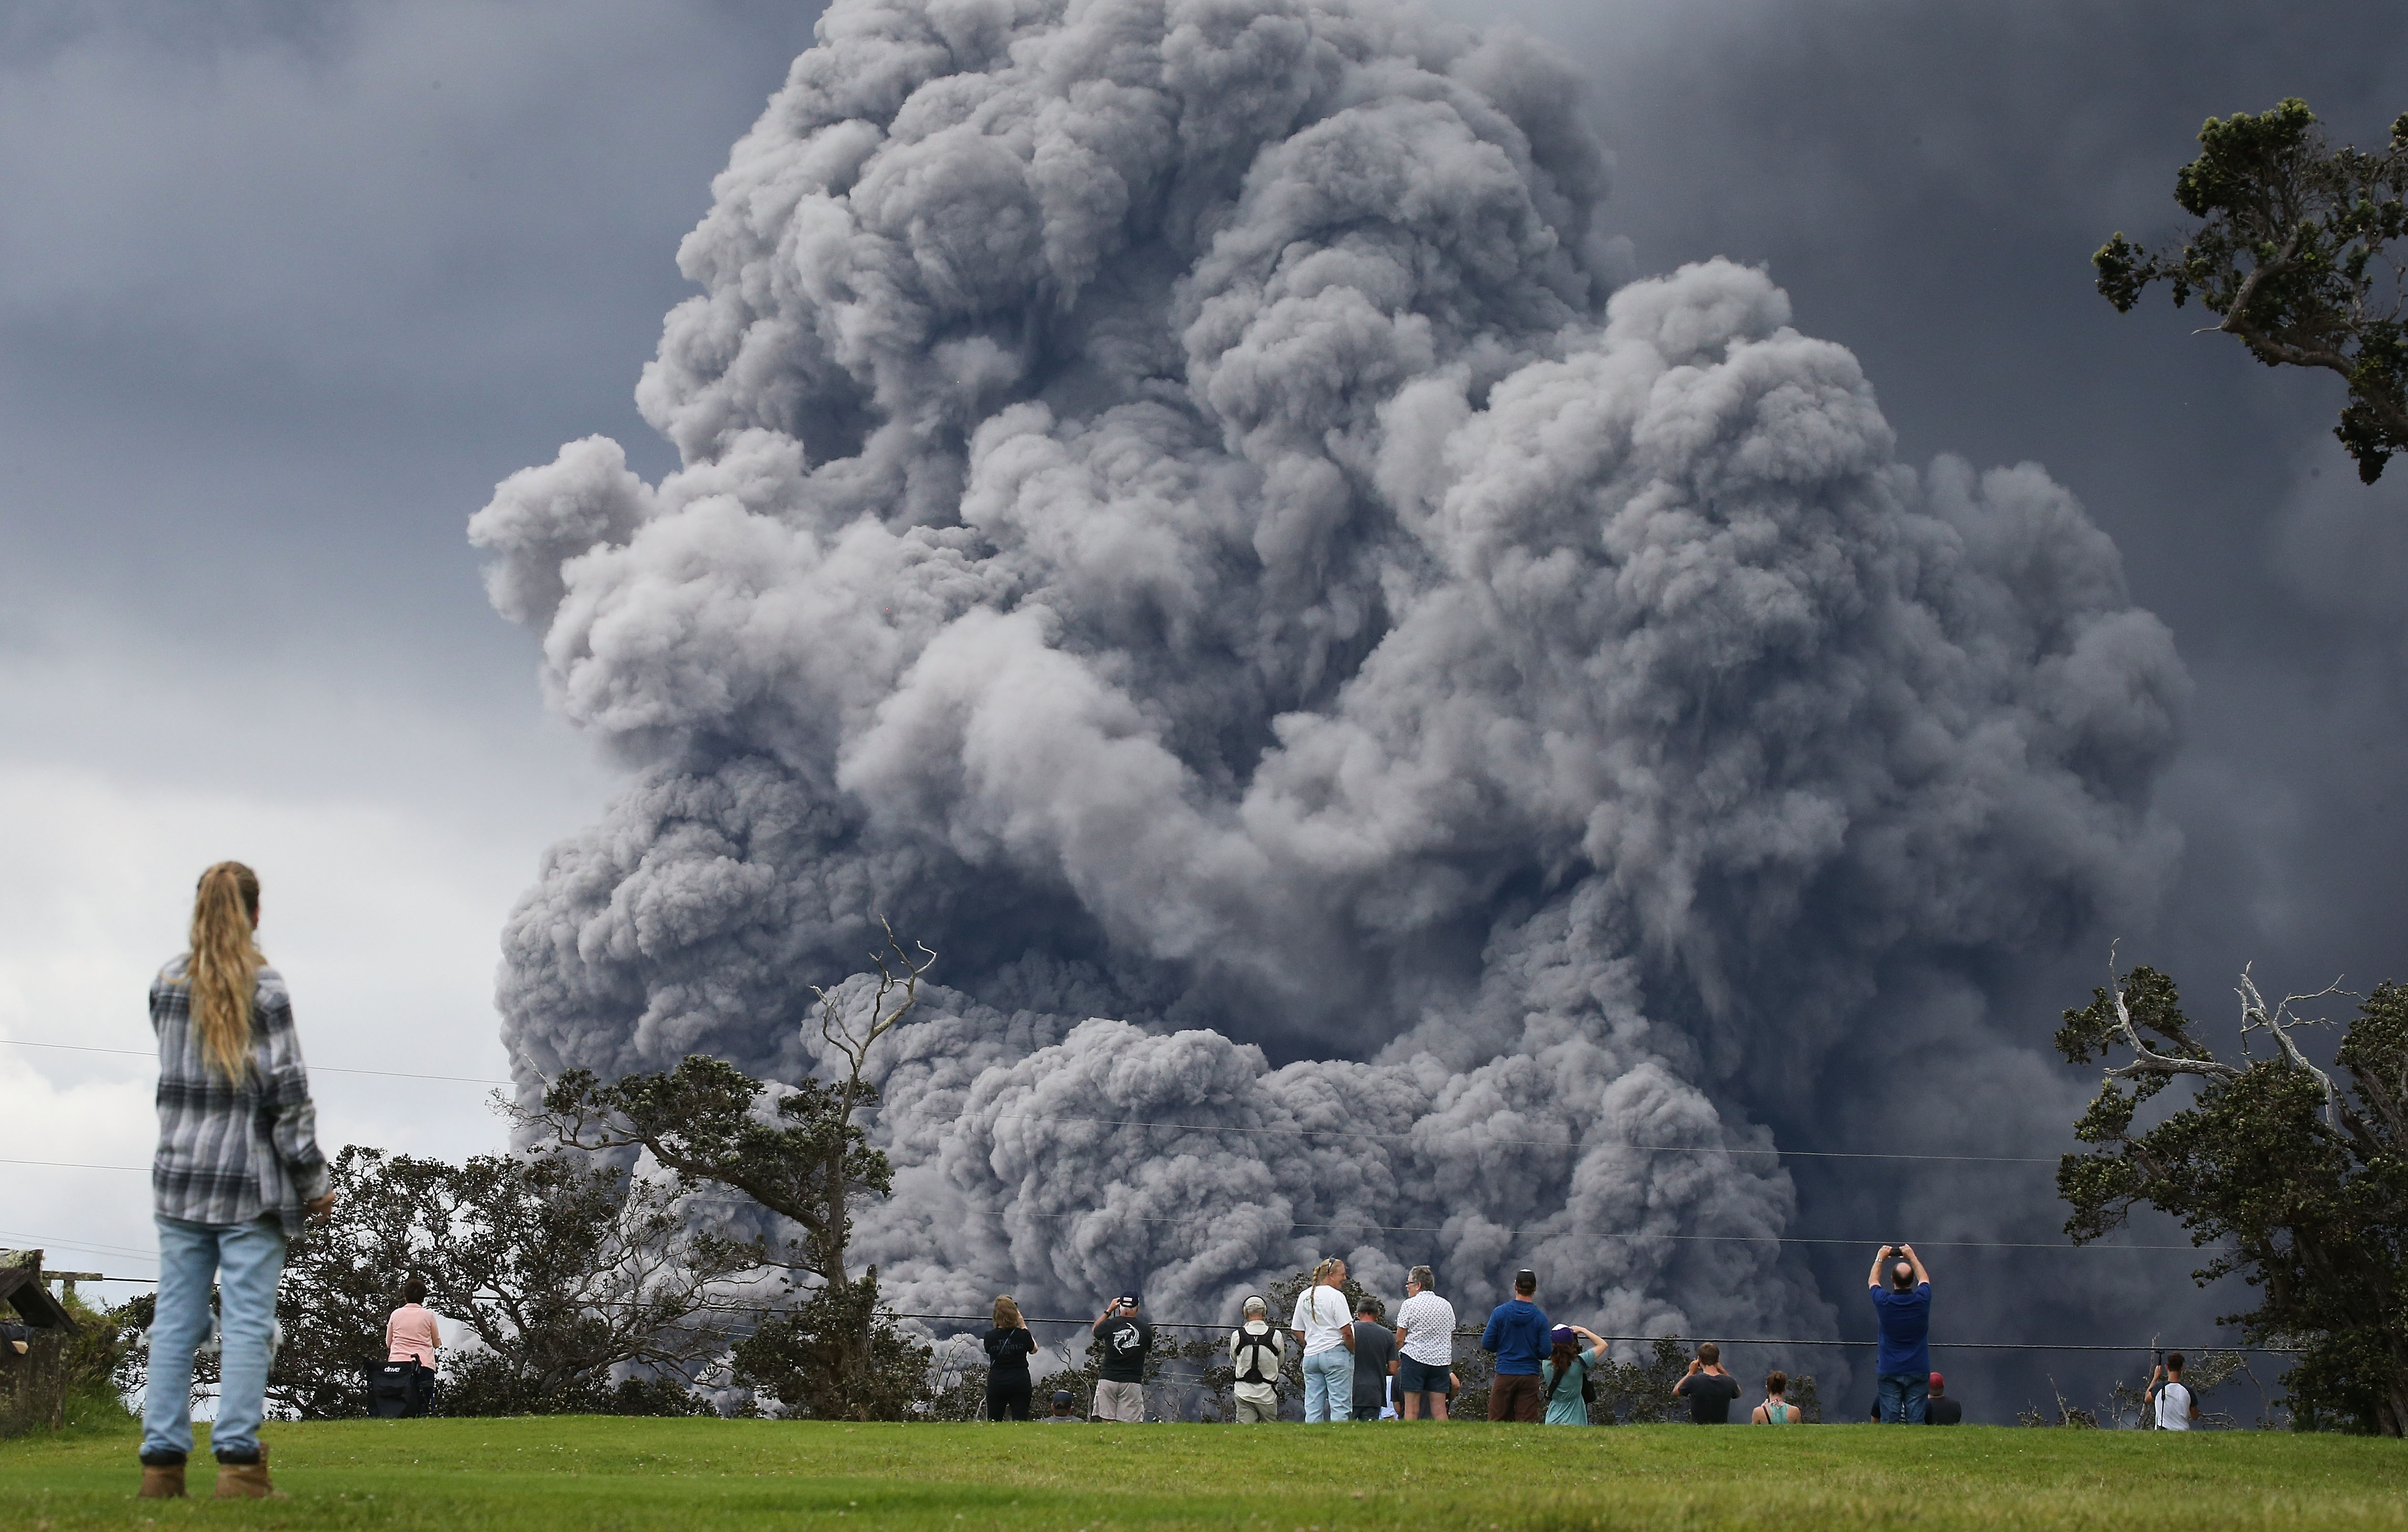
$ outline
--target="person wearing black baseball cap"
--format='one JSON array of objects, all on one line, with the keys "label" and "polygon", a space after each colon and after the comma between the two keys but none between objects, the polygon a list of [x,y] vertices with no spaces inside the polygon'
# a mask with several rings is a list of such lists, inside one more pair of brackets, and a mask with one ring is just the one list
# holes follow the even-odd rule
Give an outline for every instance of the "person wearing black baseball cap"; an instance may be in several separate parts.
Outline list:
[{"label": "person wearing black baseball cap", "polygon": [[1076,1410],[1076,1397],[1072,1391],[1066,1389],[1056,1389],[1051,1396],[1052,1411],[1049,1415],[1038,1418],[1039,1424],[1082,1424],[1082,1418]]},{"label": "person wearing black baseball cap", "polygon": [[1092,1414],[1096,1419],[1135,1424],[1144,1422],[1144,1366],[1154,1339],[1154,1326],[1141,1316],[1140,1295],[1128,1291],[1106,1308],[1090,1331],[1103,1346]]}]

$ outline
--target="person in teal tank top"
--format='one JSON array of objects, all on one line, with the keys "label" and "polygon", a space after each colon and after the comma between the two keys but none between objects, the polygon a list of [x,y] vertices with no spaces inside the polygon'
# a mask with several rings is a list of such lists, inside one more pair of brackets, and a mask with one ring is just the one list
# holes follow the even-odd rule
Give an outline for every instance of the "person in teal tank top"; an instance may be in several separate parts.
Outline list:
[{"label": "person in teal tank top", "polygon": [[1785,1425],[1801,1423],[1802,1418],[1796,1407],[1785,1400],[1786,1375],[1784,1371],[1775,1370],[1769,1373],[1765,1381],[1766,1399],[1752,1410],[1751,1419],[1752,1424]]},{"label": "person in teal tank top", "polygon": [[[1541,1366],[1541,1382],[1545,1402],[1544,1425],[1590,1425],[1587,1402],[1583,1398],[1583,1387],[1590,1367],[1603,1361],[1607,1343],[1594,1333],[1579,1325],[1561,1325],[1553,1329],[1551,1355]],[[1584,1351],[1582,1341],[1590,1343]]]}]

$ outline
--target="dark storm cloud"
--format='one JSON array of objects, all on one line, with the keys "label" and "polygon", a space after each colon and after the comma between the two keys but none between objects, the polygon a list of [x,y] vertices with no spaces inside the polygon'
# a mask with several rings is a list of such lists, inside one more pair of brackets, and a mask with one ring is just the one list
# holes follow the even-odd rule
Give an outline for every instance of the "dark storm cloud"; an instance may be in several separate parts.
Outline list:
[{"label": "dark storm cloud", "polygon": [[[708,202],[707,180],[810,28],[791,5],[429,0],[199,5],[0,4],[0,845],[15,875],[0,948],[0,1029],[15,1038],[142,1048],[141,985],[180,932],[195,869],[232,853],[268,878],[269,950],[302,989],[313,1058],[370,1065],[404,1038],[436,1074],[498,1074],[491,990],[494,933],[541,850],[605,795],[606,774],[534,706],[523,644],[487,609],[457,522],[531,446],[636,416],[626,394],[680,284],[674,242]],[[141,1061],[9,1047],[0,1097],[1,1154],[105,1164],[137,1164],[150,1133],[146,1081],[93,1095],[76,1078]],[[321,1080],[324,1134],[448,1156],[484,1151],[500,1136],[476,1085]],[[13,1225],[48,1242],[148,1248],[147,1203],[111,1173],[28,1167],[12,1187]]]}]

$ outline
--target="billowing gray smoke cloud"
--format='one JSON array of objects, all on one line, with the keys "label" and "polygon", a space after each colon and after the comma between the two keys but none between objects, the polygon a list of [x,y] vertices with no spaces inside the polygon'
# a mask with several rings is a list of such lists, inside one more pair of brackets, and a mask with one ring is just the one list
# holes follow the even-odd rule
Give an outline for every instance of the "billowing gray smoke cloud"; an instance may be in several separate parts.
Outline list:
[{"label": "billowing gray smoke cloud", "polygon": [[1473,1303],[1528,1261],[1556,1298],[1612,1325],[1828,1330],[1829,1315],[1774,1244],[1794,1199],[1748,1110],[1844,1040],[1884,972],[1936,952],[2013,952],[2154,896],[2177,848],[2146,806],[2186,684],[2163,624],[2128,604],[2113,545],[2040,469],[1908,468],[1852,355],[1799,334],[1765,274],[1721,262],[1627,281],[1596,223],[1606,159],[1576,114],[1577,83],[1535,42],[1441,26],[1374,0],[840,0],[724,173],[679,259],[704,292],[675,308],[638,398],[684,465],[650,486],[600,437],[508,479],[472,525],[498,609],[538,631],[554,703],[640,774],[597,828],[556,850],[509,928],[501,999],[523,1081],[577,1065],[609,1075],[707,1050],[786,1079],[821,1066],[807,987],[861,968],[874,912],[942,951],[944,983],[878,1061],[898,1191],[861,1236],[902,1302],[968,1310],[1009,1289],[1038,1313],[1142,1282],[1157,1313],[1206,1317],[1325,1249],[1388,1289],[1419,1259]]}]

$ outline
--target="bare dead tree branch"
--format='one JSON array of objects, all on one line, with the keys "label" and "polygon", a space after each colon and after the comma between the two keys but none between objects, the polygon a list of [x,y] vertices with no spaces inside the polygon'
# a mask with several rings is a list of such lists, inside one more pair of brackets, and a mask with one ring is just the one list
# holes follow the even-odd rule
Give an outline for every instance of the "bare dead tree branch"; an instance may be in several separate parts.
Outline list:
[{"label": "bare dead tree branch", "polygon": [[2299,1026],[2327,1024],[2327,1018],[2305,1019],[2294,1014],[2293,1006],[2335,995],[2360,997],[2341,988],[2341,978],[2314,994],[2287,994],[2271,1011],[2256,988],[2251,972],[2254,963],[2245,966],[2236,991],[2242,1001],[2243,1040],[2254,1032],[2270,1032],[2277,1041],[2287,1062],[2309,1074],[2318,1082],[2325,1097],[2328,1124],[2336,1131],[2344,1131],[2344,1102],[2329,1075],[2303,1055],[2291,1033]]},{"label": "bare dead tree branch", "polygon": [[915,961],[882,916],[879,922],[887,938],[886,952],[874,951],[868,955],[881,975],[866,1028],[857,1030],[836,996],[814,985],[812,992],[820,1001],[820,1022],[824,1038],[844,1057],[849,1067],[844,1101],[848,1111],[858,1100],[861,1077],[869,1050],[915,1009],[919,980],[935,966],[939,954],[924,943],[913,943],[925,961]]}]

